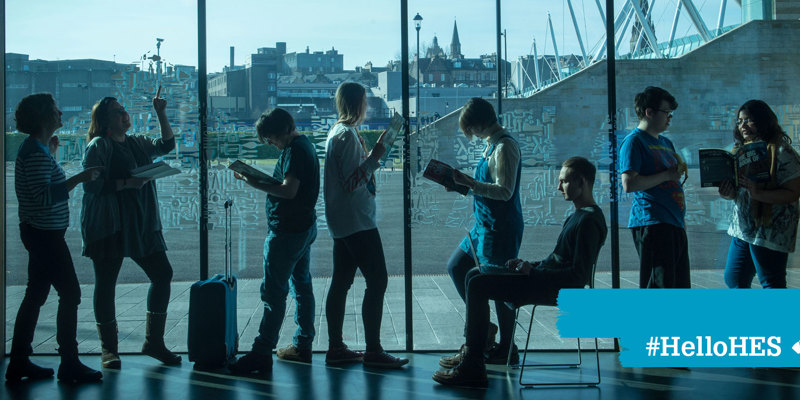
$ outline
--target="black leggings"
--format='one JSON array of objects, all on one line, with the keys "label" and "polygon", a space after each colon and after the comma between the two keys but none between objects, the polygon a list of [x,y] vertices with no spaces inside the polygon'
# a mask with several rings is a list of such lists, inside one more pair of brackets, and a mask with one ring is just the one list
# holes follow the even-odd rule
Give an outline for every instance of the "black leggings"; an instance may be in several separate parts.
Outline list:
[{"label": "black leggings", "polygon": [[[151,281],[147,299],[147,310],[156,313],[166,313],[170,295],[170,287],[173,271],[165,252],[161,251],[142,257],[131,257],[131,259],[139,265]],[[115,293],[117,278],[122,265],[123,257],[109,259],[92,259],[95,273],[94,309],[96,322],[101,323],[110,322],[116,318],[115,307]]]},{"label": "black leggings", "polygon": [[55,288],[59,296],[56,323],[57,330],[56,337],[61,356],[77,354],[77,346],[76,335],[78,306],[81,298],[80,288],[69,249],[64,239],[65,229],[57,230],[41,230],[26,224],[20,224],[20,235],[23,243],[29,254],[28,271],[28,280],[25,294],[16,317],[11,352],[11,358],[26,357],[32,354],[32,342],[41,307],[46,301],[51,285]]},{"label": "black leggings", "polygon": [[371,229],[353,234],[344,238],[334,239],[333,250],[333,274],[326,304],[326,313],[328,326],[329,344],[331,348],[339,347],[344,344],[342,334],[345,313],[347,294],[354,281],[355,274],[357,269],[361,270],[366,282],[366,286],[362,306],[362,316],[364,327],[366,347],[367,352],[375,352],[382,351],[380,340],[380,330],[385,292],[387,287],[388,279],[383,249],[381,239],[377,229]]}]

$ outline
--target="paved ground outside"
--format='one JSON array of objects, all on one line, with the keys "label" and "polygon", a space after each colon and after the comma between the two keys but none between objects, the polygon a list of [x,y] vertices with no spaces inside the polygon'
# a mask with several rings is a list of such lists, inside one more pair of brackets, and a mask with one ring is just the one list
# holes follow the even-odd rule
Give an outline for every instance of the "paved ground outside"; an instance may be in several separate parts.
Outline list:
[{"label": "paved ground outside", "polygon": [[[414,277],[413,304],[414,350],[456,350],[463,342],[462,336],[465,313],[465,307],[447,275],[423,275]],[[121,352],[139,352],[144,338],[147,284],[119,284],[117,291],[117,316],[119,323]],[[391,276],[385,298],[381,337],[383,346],[389,350],[405,350],[406,340],[403,276]],[[262,312],[259,290],[260,280],[243,278],[239,281],[238,298],[238,327],[240,334],[240,350],[249,350],[256,335]],[[190,282],[173,282],[166,338],[169,349],[186,353]],[[349,294],[344,330],[344,339],[353,349],[364,349],[363,328],[360,311],[365,282],[359,276]],[[537,310],[534,331],[534,347],[546,349],[573,348],[575,339],[561,339],[555,330],[556,308],[545,308]],[[100,352],[92,307],[92,285],[82,285],[82,300],[79,311],[78,341],[80,351],[84,353]],[[35,335],[34,348],[35,353],[52,353],[56,351],[55,322],[58,296],[52,291],[42,310]],[[323,351],[327,349],[327,326],[324,311],[329,278],[317,278],[314,282],[317,315],[315,321],[317,333],[313,349]],[[6,327],[6,352],[10,349],[15,316],[24,293],[24,286],[9,286],[7,290]],[[693,288],[724,288],[721,270],[692,270]],[[295,326],[293,321],[294,303],[290,298],[287,303],[287,314],[282,328],[279,347],[290,343]],[[638,288],[638,272],[623,271],[620,285],[624,288]],[[800,288],[800,269],[790,269],[788,273],[789,288]],[[611,288],[610,273],[597,273],[596,288]],[[525,335],[519,328],[514,338],[519,345],[524,345]],[[527,327],[530,307],[525,307],[520,315]],[[602,339],[601,347],[608,348],[613,345],[611,339]]]}]

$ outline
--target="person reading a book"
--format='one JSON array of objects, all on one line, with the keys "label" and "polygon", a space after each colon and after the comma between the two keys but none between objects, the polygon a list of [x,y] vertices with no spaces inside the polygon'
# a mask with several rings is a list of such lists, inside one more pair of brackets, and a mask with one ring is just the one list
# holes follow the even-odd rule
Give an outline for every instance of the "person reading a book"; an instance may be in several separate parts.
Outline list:
[{"label": "person reading a book", "polygon": [[10,353],[10,358],[6,371],[6,380],[13,383],[25,379],[45,379],[54,376],[54,369],[37,366],[29,359],[33,352],[32,343],[41,308],[47,300],[51,285],[58,293],[58,306],[56,316],[56,339],[61,360],[57,379],[68,382],[88,382],[102,380],[102,373],[86,366],[78,359],[78,343],[76,339],[78,315],[78,306],[81,300],[81,292],[70,251],[64,237],[69,224],[69,192],[79,183],[97,179],[103,168],[92,168],[67,178],[64,171],[54,157],[60,142],[54,132],[62,126],[61,113],[50,93],[38,93],[24,97],[17,106],[15,113],[17,130],[28,135],[18,149],[14,172],[15,193],[19,202],[20,238],[28,254],[28,277],[25,293],[16,316]]},{"label": "person reading a book", "polygon": [[726,285],[731,288],[750,288],[753,279],[756,274],[763,288],[786,288],[786,270],[789,253],[794,251],[800,214],[797,203],[800,196],[800,158],[791,145],[791,139],[779,124],[776,115],[766,103],[760,100],[749,100],[738,109],[736,124],[733,133],[735,143],[733,153],[742,146],[755,142],[762,141],[767,143],[766,157],[769,165],[769,177],[767,181],[758,183],[740,174],[738,188],[732,181],[724,181],[719,188],[720,197],[734,201],[734,210],[728,232],[731,238],[724,275]]},{"label": "person reading a book", "polygon": [[573,157],[563,162],[559,176],[558,190],[563,194],[565,201],[571,201],[576,211],[566,219],[559,235],[553,252],[541,261],[530,262],[515,258],[505,262],[510,272],[499,274],[483,274],[470,271],[467,282],[466,341],[461,359],[452,369],[435,372],[433,379],[441,384],[474,387],[486,387],[488,383],[483,352],[489,320],[489,300],[494,299],[496,303],[511,302],[515,304],[554,304],[560,288],[582,288],[589,284],[598,255],[607,235],[606,221],[592,194],[596,173],[596,167],[584,157]]},{"label": "person reading a book", "polygon": [[[394,357],[383,350],[380,339],[380,334],[384,297],[388,282],[387,270],[381,238],[377,228],[375,195],[376,189],[374,173],[379,166],[379,161],[386,151],[383,141],[385,132],[379,138],[371,151],[367,151],[365,142],[357,128],[366,117],[367,105],[366,89],[356,82],[345,82],[338,87],[335,98],[339,118],[327,135],[324,177],[325,215],[333,242],[333,273],[326,303],[329,343],[326,359],[326,364],[339,364],[361,362],[368,366],[383,368],[398,368],[408,363],[407,359]],[[367,281],[362,306],[366,353],[350,350],[344,342],[342,333],[348,292],[353,283],[357,268]]]},{"label": "person reading a book", "polygon": [[626,193],[634,193],[628,225],[631,231],[634,244],[640,258],[640,288],[690,288],[690,268],[687,239],[684,222],[686,208],[681,179],[682,172],[685,168],[675,150],[673,143],[662,134],[669,126],[678,103],[671,94],[662,88],[650,86],[635,96],[634,105],[640,124],[624,138],[620,150],[620,167],[622,187]]},{"label": "person reading a book", "polygon": [[228,366],[233,373],[269,372],[272,368],[272,351],[277,345],[286,309],[286,298],[291,287],[296,304],[295,320],[298,325],[291,344],[276,351],[279,359],[311,363],[314,335],[315,302],[310,271],[310,249],[317,236],[315,207],[318,199],[320,180],[320,165],[313,145],[308,137],[298,132],[292,117],[288,112],[278,107],[261,115],[255,125],[257,136],[261,143],[268,143],[281,151],[272,176],[280,183],[269,184],[234,171],[235,178],[243,181],[250,186],[267,194],[266,211],[269,230],[264,245],[263,263],[264,273],[260,291],[264,307],[261,323],[251,351]]},{"label": "person reading a book", "polygon": [[127,135],[132,119],[123,106],[114,97],[106,97],[96,103],[92,109],[87,146],[83,160],[84,169],[102,165],[106,169],[97,180],[85,183],[81,214],[83,254],[92,260],[95,274],[94,309],[101,346],[101,361],[104,368],[120,369],[121,365],[118,349],[118,327],[115,310],[115,287],[124,257],[129,257],[143,270],[151,282],[147,297],[146,332],[142,352],[168,365],[180,364],[182,358],[166,348],[163,338],[165,329],[173,270],[166,254],[167,247],[164,239],[155,182],[148,178],[132,177],[130,170],[151,164],[154,158],[165,155],[175,148],[175,141],[166,113],[167,101],[160,97],[160,87],[152,102],[160,127],[160,138],[152,138],[142,135]]},{"label": "person reading a book", "polygon": [[[459,122],[460,128],[468,139],[476,137],[484,141],[485,149],[475,169],[474,178],[456,171],[453,177],[456,184],[466,186],[472,192],[475,224],[450,257],[446,268],[459,294],[466,302],[467,275],[476,265],[470,249],[470,241],[476,252],[479,263],[500,265],[518,256],[523,233],[523,222],[519,192],[521,172],[521,155],[517,141],[499,124],[494,108],[488,101],[477,97],[469,99],[461,111]],[[494,344],[497,327],[492,325],[485,349],[487,362],[494,364],[505,364],[509,353],[509,347],[513,346],[512,363],[518,363],[518,353],[512,339],[514,313],[501,302],[495,302],[501,340]],[[455,355],[443,357],[440,361],[441,366],[450,367],[457,365],[463,355],[461,351]]]}]

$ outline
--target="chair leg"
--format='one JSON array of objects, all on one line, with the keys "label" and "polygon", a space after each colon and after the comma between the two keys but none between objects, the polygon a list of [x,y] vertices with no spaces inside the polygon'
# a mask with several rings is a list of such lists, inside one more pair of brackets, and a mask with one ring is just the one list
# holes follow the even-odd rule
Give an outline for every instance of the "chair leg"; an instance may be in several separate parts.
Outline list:
[{"label": "chair leg", "polygon": [[510,362],[513,350],[515,339],[516,327],[517,327],[520,310],[521,306],[516,309],[514,324],[512,328],[511,334],[512,342],[510,347],[509,345],[509,351],[508,353],[506,366],[512,368],[518,368],[518,365],[511,365]]},{"label": "chair leg", "polygon": [[599,342],[597,338],[594,338],[595,344],[594,350],[596,359],[596,369],[597,377],[596,381],[587,382],[583,381],[575,382],[549,382],[537,383],[524,381],[524,372],[526,367],[565,367],[576,368],[582,366],[582,352],[580,338],[577,339],[578,355],[578,364],[573,363],[527,364],[526,360],[532,333],[532,325],[535,313],[536,305],[534,305],[531,314],[523,357],[519,366],[520,370],[519,382],[521,386],[528,388],[533,388],[539,386],[595,386],[601,383],[599,357]]}]

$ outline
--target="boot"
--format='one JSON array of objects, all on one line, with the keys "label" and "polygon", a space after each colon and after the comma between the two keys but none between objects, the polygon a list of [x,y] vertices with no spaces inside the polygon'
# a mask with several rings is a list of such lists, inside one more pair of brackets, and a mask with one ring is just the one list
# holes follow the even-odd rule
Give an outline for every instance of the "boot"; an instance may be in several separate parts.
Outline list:
[{"label": "boot", "polygon": [[102,379],[102,372],[93,369],[81,363],[77,355],[73,353],[68,354],[62,354],[61,359],[61,363],[59,367],[57,377],[59,381],[70,383],[81,383],[100,382]]},{"label": "boot", "polygon": [[10,382],[17,382],[25,378],[32,380],[51,378],[54,374],[54,370],[51,368],[47,368],[41,367],[31,362],[28,356],[24,357],[12,357],[10,360],[6,370],[6,380]]},{"label": "boot", "polygon": [[445,371],[438,371],[434,373],[433,380],[444,385],[457,386],[473,388],[488,388],[488,381],[482,352],[476,351],[465,345],[463,360],[455,367]]},{"label": "boot", "polygon": [[146,334],[145,341],[142,348],[142,353],[158,360],[167,365],[177,365],[181,363],[182,358],[178,355],[168,350],[165,345],[164,340],[165,327],[167,314],[165,313],[148,312],[146,322]]},{"label": "boot", "polygon": [[103,368],[114,369],[121,369],[121,362],[118,350],[118,327],[116,319],[111,321],[104,323],[98,323],[97,326],[99,337],[101,344],[101,363]]}]

